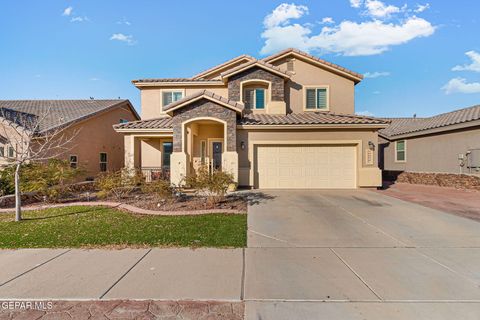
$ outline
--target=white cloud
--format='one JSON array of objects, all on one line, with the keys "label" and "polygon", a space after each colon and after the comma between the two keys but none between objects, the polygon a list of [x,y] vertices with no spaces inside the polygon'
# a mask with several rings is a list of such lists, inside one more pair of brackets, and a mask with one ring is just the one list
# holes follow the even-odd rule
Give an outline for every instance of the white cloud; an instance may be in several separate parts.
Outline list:
[{"label": "white cloud", "polygon": [[378,95],[382,93],[379,91],[373,91],[372,93],[376,95]]},{"label": "white cloud", "polygon": [[462,78],[454,78],[449,81],[446,85],[442,87],[442,89],[446,94],[459,93],[468,93],[466,94],[480,93],[480,83],[478,82],[468,83],[466,79]]},{"label": "white cloud", "polygon": [[375,78],[389,76],[390,74],[390,72],[367,72],[364,74],[364,78]]},{"label": "white cloud", "polygon": [[101,79],[94,77],[93,77],[88,80],[92,81],[98,81]]},{"label": "white cloud", "polygon": [[452,68],[452,71],[469,71],[480,72],[480,53],[478,53],[474,51],[469,51],[465,53],[472,61],[472,63],[467,65],[458,65]]},{"label": "white cloud", "polygon": [[325,17],[321,20],[321,24],[331,24],[335,23],[334,19],[331,17]]},{"label": "white cloud", "polygon": [[129,26],[131,25],[131,22],[130,22],[124,18],[120,21],[117,21],[117,24],[123,24]]},{"label": "white cloud", "polygon": [[367,11],[366,14],[371,16],[375,18],[389,18],[392,14],[400,12],[400,8],[393,5],[387,5],[381,1],[377,0],[366,0],[365,3],[365,7]]},{"label": "white cloud", "polygon": [[[268,54],[289,47],[294,47],[301,50],[310,51],[319,51],[329,53],[336,53],[348,56],[373,55],[382,53],[397,45],[404,44],[416,38],[430,36],[435,32],[435,28],[429,21],[415,16],[407,17],[403,20],[388,23],[375,19],[369,21],[359,22],[346,20],[336,25],[324,26],[318,34],[313,34],[313,27],[307,24],[289,23],[292,18],[301,18],[309,9],[295,10],[295,14],[284,14],[280,17],[278,8],[286,6],[296,6],[292,4],[282,4],[265,18],[265,29],[261,36],[265,39],[265,44],[261,50],[261,54]],[[276,19],[272,18],[275,11]],[[279,12],[290,11],[283,9]]]},{"label": "white cloud", "polygon": [[414,12],[416,13],[420,13],[423,12],[428,9],[430,8],[430,4],[428,3],[427,3],[423,5],[417,4],[416,10],[415,8]]},{"label": "white cloud", "polygon": [[363,0],[350,0],[350,4],[353,8],[357,8],[361,7],[362,3],[363,5]]},{"label": "white cloud", "polygon": [[80,17],[82,16],[78,16],[76,17],[71,17],[73,18],[69,21],[71,22],[82,22],[89,21],[89,18],[86,16]]},{"label": "white cloud", "polygon": [[305,14],[308,14],[308,9],[306,6],[293,4],[282,3],[273,10],[270,14],[265,17],[264,22],[264,26],[267,28],[273,28],[278,26],[283,25],[288,23],[290,19],[297,19],[301,17]]},{"label": "white cloud", "polygon": [[365,111],[360,111],[356,112],[357,115],[364,116],[373,117],[374,115],[373,113],[367,110],[363,110]]},{"label": "white cloud", "polygon": [[120,33],[114,33],[110,38],[110,40],[114,40],[124,42],[130,45],[136,44],[135,43],[135,42],[132,35],[127,35]]},{"label": "white cloud", "polygon": [[69,16],[71,15],[73,11],[73,7],[69,6],[70,7],[65,8],[62,14],[64,16]]}]

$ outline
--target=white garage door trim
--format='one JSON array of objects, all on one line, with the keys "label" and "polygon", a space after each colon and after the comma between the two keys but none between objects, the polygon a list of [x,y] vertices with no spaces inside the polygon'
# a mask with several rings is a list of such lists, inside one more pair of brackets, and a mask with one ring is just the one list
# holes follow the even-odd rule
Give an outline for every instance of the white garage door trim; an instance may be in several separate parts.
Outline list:
[{"label": "white garage door trim", "polygon": [[355,167],[353,168],[354,172],[354,181],[350,188],[358,188],[358,177],[361,158],[359,155],[362,149],[362,140],[338,140],[320,141],[316,140],[307,141],[301,140],[303,141],[251,141],[249,144],[249,159],[252,164],[252,169],[250,173],[250,180],[255,187],[259,186],[259,180],[257,175],[258,171],[257,165],[258,165],[256,157],[258,148],[262,146],[268,147],[269,146],[303,146],[307,147],[312,145],[330,147],[334,146],[349,147],[354,147],[354,157],[353,162]]}]

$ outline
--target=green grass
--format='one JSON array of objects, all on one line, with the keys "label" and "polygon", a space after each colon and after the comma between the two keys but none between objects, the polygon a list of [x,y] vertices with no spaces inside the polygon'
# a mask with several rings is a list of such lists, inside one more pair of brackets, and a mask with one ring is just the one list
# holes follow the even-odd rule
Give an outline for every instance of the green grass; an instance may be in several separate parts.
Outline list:
[{"label": "green grass", "polygon": [[37,211],[22,212],[24,220],[20,222],[14,222],[14,214],[0,214],[0,248],[35,248],[100,247],[132,247],[155,246],[196,247],[246,247],[247,214],[212,214],[192,216],[140,216],[110,208],[99,207],[71,206],[73,207],[55,208]]}]

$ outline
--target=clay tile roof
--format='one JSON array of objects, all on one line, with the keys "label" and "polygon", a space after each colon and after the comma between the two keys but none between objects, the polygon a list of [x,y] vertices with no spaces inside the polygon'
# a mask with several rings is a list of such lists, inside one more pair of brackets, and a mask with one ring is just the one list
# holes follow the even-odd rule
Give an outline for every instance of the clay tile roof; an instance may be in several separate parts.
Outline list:
[{"label": "clay tile roof", "polygon": [[383,125],[389,123],[382,119],[362,116],[338,114],[327,112],[306,112],[293,114],[295,113],[284,115],[262,114],[247,114],[240,120],[239,124],[244,125],[305,125],[328,124],[378,124]]},{"label": "clay tile roof", "polygon": [[440,114],[436,116],[425,118],[390,118],[391,124],[386,128],[379,131],[382,136],[393,137],[404,134],[417,133],[421,134],[425,130],[441,128],[449,129],[448,126],[480,120],[480,104],[472,107],[462,109],[446,113]]},{"label": "clay tile roof", "polygon": [[236,109],[238,109],[243,110],[244,106],[244,105],[235,101],[225,98],[222,96],[213,93],[207,90],[200,90],[192,94],[174,102],[164,107],[164,111],[167,111],[172,109],[184,103],[199,97],[202,96],[206,96],[223,103],[227,104]]},{"label": "clay tile roof", "polygon": [[[131,104],[128,100],[119,99],[111,100],[94,100],[91,99],[87,100],[0,100],[0,109],[5,113],[12,111],[30,115],[34,117],[44,117],[44,120],[39,122],[39,133],[78,121],[83,120],[106,110],[126,103]],[[135,111],[131,111],[139,118]]]},{"label": "clay tile roof", "polygon": [[220,74],[222,78],[223,77],[227,77],[230,75],[234,74],[240,70],[242,70],[251,66],[258,65],[260,65],[268,69],[275,71],[284,75],[287,77],[289,77],[293,74],[289,71],[284,70],[279,67],[273,65],[262,60],[259,60],[255,59],[228,70]]},{"label": "clay tile roof", "polygon": [[145,120],[135,121],[120,124],[114,125],[115,130],[116,129],[172,129],[173,127],[172,122],[172,118],[170,117],[162,117],[158,118]]},{"label": "clay tile roof", "polygon": [[146,79],[142,79],[132,80],[132,83],[138,83],[159,82],[164,83],[175,82],[207,82],[211,81],[213,82],[217,82],[220,80],[208,79],[201,79],[181,78],[144,78]]},{"label": "clay tile roof", "polygon": [[195,75],[190,79],[198,79],[203,80],[202,78],[203,76],[223,67],[235,62],[243,59],[250,60],[255,60],[255,58],[245,54],[239,56],[229,60],[225,62],[210,68]]},{"label": "clay tile roof", "polygon": [[350,70],[322,59],[315,56],[309,54],[303,51],[294,48],[290,48],[267,57],[261,60],[268,62],[276,58],[292,52],[313,60],[330,67],[346,73],[360,79],[363,79],[363,75]]}]

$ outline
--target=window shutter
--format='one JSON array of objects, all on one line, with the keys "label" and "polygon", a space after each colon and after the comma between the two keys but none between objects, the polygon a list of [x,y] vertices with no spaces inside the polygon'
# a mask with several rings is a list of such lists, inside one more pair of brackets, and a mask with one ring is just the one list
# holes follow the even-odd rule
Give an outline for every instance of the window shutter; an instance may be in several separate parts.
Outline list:
[{"label": "window shutter", "polygon": [[172,101],[172,92],[163,92],[163,98],[162,96],[163,106],[165,106],[171,103]]},{"label": "window shutter", "polygon": [[315,93],[315,89],[307,89],[306,92],[306,109],[314,109],[316,108]]},{"label": "window shutter", "polygon": [[255,108],[258,109],[264,109],[265,107],[265,90],[263,89],[256,89],[255,92]]},{"label": "window shutter", "polygon": [[327,89],[325,88],[321,88],[317,89],[317,108],[320,109],[326,109],[327,107]]}]

